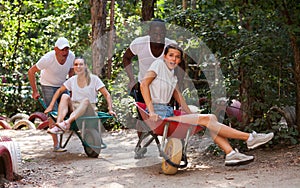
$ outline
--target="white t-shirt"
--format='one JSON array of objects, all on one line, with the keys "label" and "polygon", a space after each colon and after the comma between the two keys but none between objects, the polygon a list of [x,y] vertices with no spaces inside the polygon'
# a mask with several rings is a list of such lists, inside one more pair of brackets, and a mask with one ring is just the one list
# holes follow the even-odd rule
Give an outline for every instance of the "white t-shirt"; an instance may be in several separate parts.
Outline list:
[{"label": "white t-shirt", "polygon": [[97,103],[98,97],[97,99],[98,91],[99,89],[106,86],[104,84],[98,76],[91,74],[91,81],[89,85],[84,87],[85,88],[80,88],[77,83],[77,79],[78,75],[75,75],[70,78],[66,81],[65,81],[63,85],[70,91],[72,91],[72,93],[71,100],[74,102],[81,102],[83,99],[88,98],[91,103]]},{"label": "white t-shirt", "polygon": [[151,98],[153,103],[167,104],[170,102],[171,98],[173,95],[177,82],[177,78],[174,74],[174,70],[170,70],[167,66],[165,62],[162,60],[157,60],[153,62],[153,63],[148,70],[148,71],[152,71],[156,73],[156,77],[152,82],[149,87],[150,89]]},{"label": "white t-shirt", "polygon": [[71,68],[73,68],[73,64],[75,57],[74,53],[70,51],[69,52],[66,62],[63,65],[59,64],[57,60],[55,55],[55,51],[54,50],[47,53],[38,61],[36,65],[39,70],[41,70],[41,76],[40,81],[41,85],[56,87],[60,87],[66,80],[68,74]]},{"label": "white t-shirt", "polygon": [[[164,49],[160,56],[156,58],[151,52],[150,43],[150,36],[142,36],[144,37],[139,37],[133,40],[130,45],[130,50],[131,50],[133,54],[138,56],[139,66],[138,81],[140,82],[144,77],[151,64],[156,60],[159,59],[163,59],[163,57]],[[176,42],[167,38],[165,38],[165,47],[170,44],[176,44]]]}]

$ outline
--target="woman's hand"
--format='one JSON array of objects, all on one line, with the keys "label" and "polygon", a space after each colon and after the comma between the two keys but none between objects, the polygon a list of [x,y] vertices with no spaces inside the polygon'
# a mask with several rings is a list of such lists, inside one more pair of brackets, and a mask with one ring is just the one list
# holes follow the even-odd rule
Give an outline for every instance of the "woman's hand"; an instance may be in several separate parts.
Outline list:
[{"label": "woman's hand", "polygon": [[44,113],[46,114],[52,111],[53,109],[54,108],[50,105],[45,109]]},{"label": "woman's hand", "polygon": [[158,114],[154,113],[149,113],[149,119],[152,121],[156,121],[160,118]]},{"label": "woman's hand", "polygon": [[116,117],[116,113],[114,111],[110,110],[109,111],[108,113],[111,115]]}]

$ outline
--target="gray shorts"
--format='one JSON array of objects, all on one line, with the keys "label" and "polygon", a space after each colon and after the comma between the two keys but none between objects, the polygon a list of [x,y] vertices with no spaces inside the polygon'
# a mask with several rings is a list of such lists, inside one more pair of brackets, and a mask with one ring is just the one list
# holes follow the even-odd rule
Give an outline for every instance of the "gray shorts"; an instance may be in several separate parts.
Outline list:
[{"label": "gray shorts", "polygon": [[[47,86],[41,85],[42,94],[44,102],[45,102],[46,106],[50,106],[49,105],[55,93],[60,87]],[[57,111],[58,109],[58,104],[60,100],[60,96],[55,103],[55,105],[53,109],[53,110]],[[68,90],[63,93],[69,94]]]}]

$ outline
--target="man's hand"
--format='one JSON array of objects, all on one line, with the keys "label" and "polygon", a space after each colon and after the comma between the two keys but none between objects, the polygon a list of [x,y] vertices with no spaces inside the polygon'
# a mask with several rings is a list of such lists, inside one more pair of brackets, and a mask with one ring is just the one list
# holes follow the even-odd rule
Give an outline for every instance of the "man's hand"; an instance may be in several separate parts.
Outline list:
[{"label": "man's hand", "polygon": [[33,92],[32,94],[32,98],[36,100],[40,97],[40,94],[37,92]]}]

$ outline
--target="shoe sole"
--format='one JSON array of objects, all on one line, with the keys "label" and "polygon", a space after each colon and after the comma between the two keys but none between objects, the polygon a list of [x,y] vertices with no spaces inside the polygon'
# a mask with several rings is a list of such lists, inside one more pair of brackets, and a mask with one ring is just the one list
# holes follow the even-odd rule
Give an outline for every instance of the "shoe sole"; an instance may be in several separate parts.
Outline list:
[{"label": "shoe sole", "polygon": [[65,132],[52,132],[47,130],[47,133],[50,134],[63,134]]},{"label": "shoe sole", "polygon": [[274,134],[272,134],[272,136],[267,140],[263,142],[255,144],[256,145],[250,146],[252,147],[247,146],[249,150],[250,149],[253,149],[268,142],[274,137]]},{"label": "shoe sole", "polygon": [[62,150],[53,150],[53,152],[59,152],[57,153],[62,152],[66,152],[68,150],[64,149],[60,149]]},{"label": "shoe sole", "polygon": [[65,133],[66,129],[62,127],[57,123],[55,123],[55,126],[62,130],[63,133],[64,131]]},{"label": "shoe sole", "polygon": [[225,162],[225,166],[231,166],[244,165],[248,164],[254,161],[254,156],[253,158],[248,160],[242,161],[237,161]]}]

